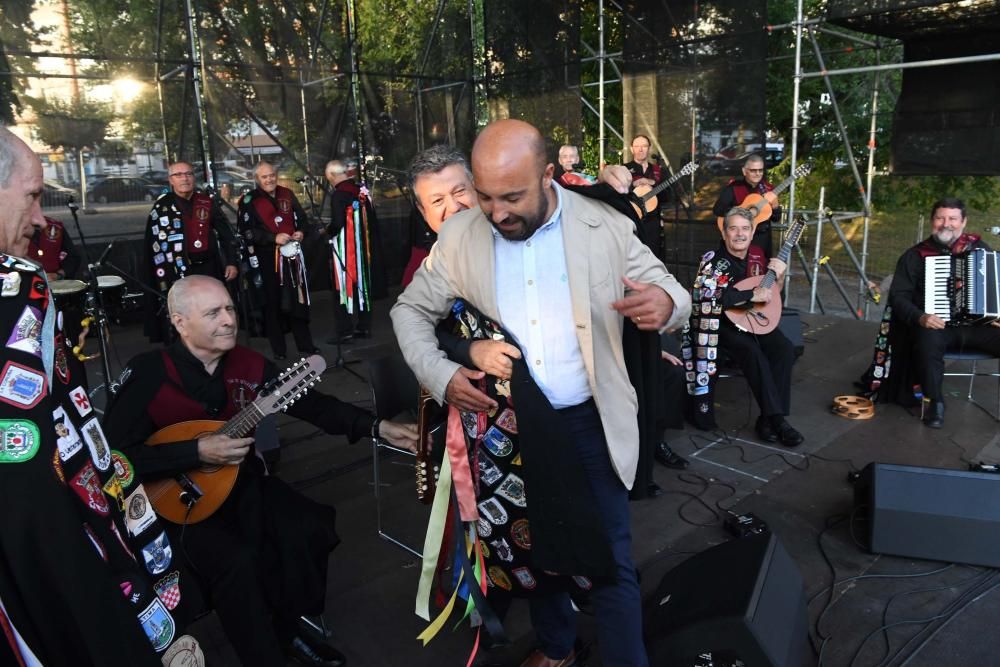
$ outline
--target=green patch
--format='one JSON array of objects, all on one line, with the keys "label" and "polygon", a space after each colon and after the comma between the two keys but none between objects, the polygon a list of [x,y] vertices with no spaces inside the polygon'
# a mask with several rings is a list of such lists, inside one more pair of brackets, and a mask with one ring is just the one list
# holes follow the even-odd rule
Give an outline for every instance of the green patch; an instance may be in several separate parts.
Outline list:
[{"label": "green patch", "polygon": [[27,420],[0,420],[0,463],[19,463],[27,461],[34,457],[39,448],[41,439],[39,430],[36,424]]}]

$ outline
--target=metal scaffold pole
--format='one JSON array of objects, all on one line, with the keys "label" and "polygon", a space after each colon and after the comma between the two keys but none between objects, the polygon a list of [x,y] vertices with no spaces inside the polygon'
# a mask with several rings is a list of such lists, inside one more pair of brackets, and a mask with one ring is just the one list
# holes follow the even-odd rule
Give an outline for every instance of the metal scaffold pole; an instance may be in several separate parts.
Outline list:
[{"label": "metal scaffold pole", "polygon": [[603,168],[605,161],[605,131],[604,127],[605,109],[605,76],[604,69],[606,53],[605,48],[604,13],[604,4],[603,0],[598,0],[598,54],[599,76],[599,98],[598,105],[599,127],[599,168]]},{"label": "metal scaffold pole", "polygon": [[358,173],[360,182],[366,182],[366,166],[364,140],[364,129],[362,111],[362,101],[360,91],[360,85],[359,56],[357,44],[356,17],[356,9],[355,0],[347,0],[346,5],[348,21],[348,34],[351,63],[351,92],[355,113],[355,137],[358,156]]},{"label": "metal scaffold pole", "polygon": [[474,117],[477,129],[483,129],[489,122],[489,110],[487,101],[485,41],[485,24],[483,0],[468,0],[468,4],[472,42]]},{"label": "metal scaffold pole", "polygon": [[[871,108],[871,116],[870,133],[868,145],[869,150],[866,179],[865,204],[861,260],[862,269],[866,272],[867,266],[870,226],[871,220],[871,205],[875,160],[878,104],[880,74],[876,72],[874,76]],[[870,287],[859,277],[859,309],[863,309],[863,317],[867,320],[870,303],[866,296]],[[880,52],[876,51],[877,57]]]},{"label": "metal scaffold pole", "polygon": [[[795,72],[793,82],[791,157],[790,173],[795,171],[797,164],[797,154],[799,127],[799,103],[802,72],[801,54],[803,23],[803,0],[798,0],[795,27]],[[796,186],[793,180],[789,192],[789,205],[787,217],[789,221],[794,220]]]},{"label": "metal scaffold pole", "polygon": [[191,62],[191,72],[197,118],[197,124],[202,161],[203,181],[214,189],[215,185],[215,180],[211,164],[210,153],[208,145],[208,134],[206,126],[206,114],[203,99],[203,67],[196,27],[196,20],[192,0],[186,0],[186,12]]}]

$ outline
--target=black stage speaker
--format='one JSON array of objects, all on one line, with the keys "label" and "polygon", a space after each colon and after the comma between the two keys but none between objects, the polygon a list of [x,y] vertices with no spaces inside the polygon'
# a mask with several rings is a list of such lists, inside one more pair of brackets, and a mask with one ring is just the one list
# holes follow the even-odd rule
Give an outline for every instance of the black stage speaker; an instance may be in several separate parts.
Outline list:
[{"label": "black stage speaker", "polygon": [[867,545],[873,553],[878,553],[988,566],[1000,568],[1000,474],[872,463],[865,468],[855,485],[855,506],[856,534],[867,534]]},{"label": "black stage speaker", "polygon": [[814,663],[808,645],[808,622],[802,577],[796,565],[776,536],[769,532],[726,542],[692,557],[666,574],[645,610],[647,648],[652,667],[688,667],[695,664],[699,654],[711,652],[714,659],[739,659],[747,667],[803,667]]},{"label": "black stage speaker", "polygon": [[796,359],[804,353],[804,345],[803,328],[798,309],[784,308],[779,321],[778,328],[793,345],[795,352]]}]

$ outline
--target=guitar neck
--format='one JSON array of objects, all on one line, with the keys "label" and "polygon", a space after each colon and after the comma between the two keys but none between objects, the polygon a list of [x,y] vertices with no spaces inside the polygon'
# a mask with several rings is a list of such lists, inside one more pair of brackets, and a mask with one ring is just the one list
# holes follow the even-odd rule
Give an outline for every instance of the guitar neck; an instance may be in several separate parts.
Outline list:
[{"label": "guitar neck", "polygon": [[[791,233],[781,247],[776,258],[781,261],[787,266],[789,261],[792,249],[799,237],[799,233]],[[776,280],[777,276],[773,270],[769,269],[762,280],[760,286],[768,288],[773,286]]]},{"label": "guitar neck", "polygon": [[226,423],[219,432],[232,438],[239,438],[244,437],[253,430],[264,416],[264,412],[260,410],[255,402],[248,405]]},{"label": "guitar neck", "polygon": [[679,172],[672,176],[667,180],[653,187],[649,192],[642,196],[642,200],[645,202],[654,197],[664,190],[680,180],[685,175],[683,172]]}]

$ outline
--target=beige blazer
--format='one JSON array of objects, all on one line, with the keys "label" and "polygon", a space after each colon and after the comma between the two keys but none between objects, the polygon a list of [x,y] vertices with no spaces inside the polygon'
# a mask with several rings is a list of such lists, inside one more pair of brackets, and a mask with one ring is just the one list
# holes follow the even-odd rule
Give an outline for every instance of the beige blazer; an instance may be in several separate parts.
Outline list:
[{"label": "beige blazer", "polygon": [[[609,306],[624,295],[623,275],[638,282],[659,285],[674,301],[674,310],[666,328],[673,331],[689,319],[691,307],[690,295],[639,240],[629,219],[600,202],[563,190],[561,220],[575,328],[587,373],[590,388],[600,414],[612,464],[623,483],[630,489],[635,476],[638,454],[637,397],[625,370],[622,346],[623,317]],[[447,315],[455,299],[460,297],[500,324],[495,283],[495,259],[492,227],[478,207],[450,216],[432,250],[390,312],[402,354],[422,385],[428,389],[439,403],[443,403],[446,386],[460,365],[448,360],[437,344],[434,325]]]}]

